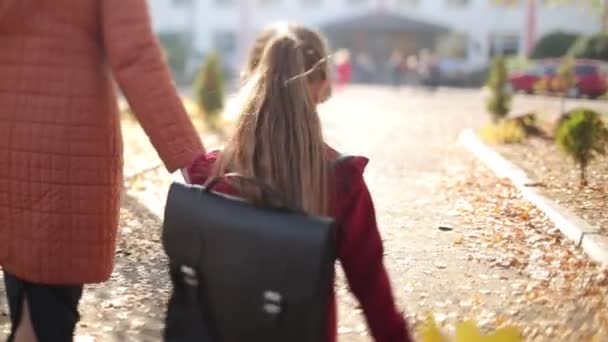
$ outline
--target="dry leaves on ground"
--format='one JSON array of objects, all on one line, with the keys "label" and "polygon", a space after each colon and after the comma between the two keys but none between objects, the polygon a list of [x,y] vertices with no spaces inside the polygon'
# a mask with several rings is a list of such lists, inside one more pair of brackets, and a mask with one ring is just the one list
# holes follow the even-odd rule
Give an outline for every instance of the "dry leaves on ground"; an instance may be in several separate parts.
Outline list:
[{"label": "dry leaves on ground", "polygon": [[548,196],[601,230],[604,234],[608,235],[608,212],[606,208],[608,204],[608,156],[603,156],[596,159],[589,165],[587,171],[589,186],[583,189],[579,189],[579,171],[573,161],[561,152],[553,142],[539,139],[531,139],[524,143],[496,147],[505,157],[524,169],[529,174],[533,181],[541,184],[540,190]]},{"label": "dry leaves on ground", "polygon": [[[468,259],[488,264],[498,269],[511,269],[522,275],[525,281],[511,283],[512,291],[505,298],[511,311],[499,318],[505,323],[513,322],[523,327],[525,336],[532,340],[551,340],[558,337],[562,340],[570,340],[600,338],[608,339],[608,269],[595,264],[588,259],[580,249],[562,235],[541,212],[524,200],[509,181],[497,179],[477,163],[472,163],[472,169],[470,173],[450,181],[449,192],[460,199],[457,206],[463,220],[471,228],[454,242],[468,249]],[[543,307],[549,310],[538,310]],[[489,316],[497,316],[491,312]]]}]

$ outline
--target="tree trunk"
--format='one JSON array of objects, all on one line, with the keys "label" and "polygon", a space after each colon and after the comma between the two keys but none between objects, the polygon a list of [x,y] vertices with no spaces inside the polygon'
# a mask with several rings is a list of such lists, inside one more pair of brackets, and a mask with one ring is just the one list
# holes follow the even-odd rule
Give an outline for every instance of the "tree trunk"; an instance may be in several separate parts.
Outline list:
[{"label": "tree trunk", "polygon": [[580,187],[583,188],[587,186],[588,184],[588,182],[586,178],[586,165],[585,163],[581,163],[580,165],[579,163],[580,179]]}]

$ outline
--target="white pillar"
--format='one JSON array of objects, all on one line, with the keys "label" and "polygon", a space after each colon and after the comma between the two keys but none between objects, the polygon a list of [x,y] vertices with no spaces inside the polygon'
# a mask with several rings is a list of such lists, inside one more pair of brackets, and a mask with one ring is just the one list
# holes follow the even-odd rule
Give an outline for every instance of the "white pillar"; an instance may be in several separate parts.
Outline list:
[{"label": "white pillar", "polygon": [[525,52],[528,56],[532,53],[535,46],[536,40],[537,16],[537,5],[536,0],[527,0],[526,25],[525,47],[526,51]]}]

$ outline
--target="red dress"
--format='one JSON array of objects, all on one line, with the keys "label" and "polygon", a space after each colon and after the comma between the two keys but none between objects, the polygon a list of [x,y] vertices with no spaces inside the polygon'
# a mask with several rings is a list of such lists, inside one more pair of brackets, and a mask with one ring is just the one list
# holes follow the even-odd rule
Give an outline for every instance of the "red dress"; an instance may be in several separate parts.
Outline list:
[{"label": "red dress", "polygon": [[[377,226],[373,203],[363,177],[363,171],[369,160],[363,157],[352,157],[336,166],[332,179],[333,193],[331,204],[331,214],[336,220],[338,231],[337,245],[338,257],[346,275],[350,288],[360,303],[373,336],[378,342],[412,341],[402,313],[396,309],[388,276],[383,263],[383,246]],[[202,184],[207,182],[219,152],[212,152],[198,157],[189,170],[189,176],[192,184]],[[328,311],[328,337],[326,341],[332,342],[337,340],[336,307],[335,295],[332,290]],[[220,185],[219,190],[223,192],[231,192],[230,187]]]}]

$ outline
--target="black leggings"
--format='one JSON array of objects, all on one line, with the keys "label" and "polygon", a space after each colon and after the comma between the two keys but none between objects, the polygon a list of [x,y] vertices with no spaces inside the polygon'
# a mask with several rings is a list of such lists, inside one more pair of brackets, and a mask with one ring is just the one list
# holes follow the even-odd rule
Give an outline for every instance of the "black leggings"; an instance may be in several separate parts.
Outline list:
[{"label": "black leggings", "polygon": [[48,285],[32,283],[18,278],[4,271],[4,278],[8,300],[12,327],[8,342],[12,342],[22,314],[22,308],[25,296],[27,300],[31,320],[38,342],[72,342],[76,325],[80,318],[78,311],[78,304],[82,295],[83,285],[66,286]]}]

